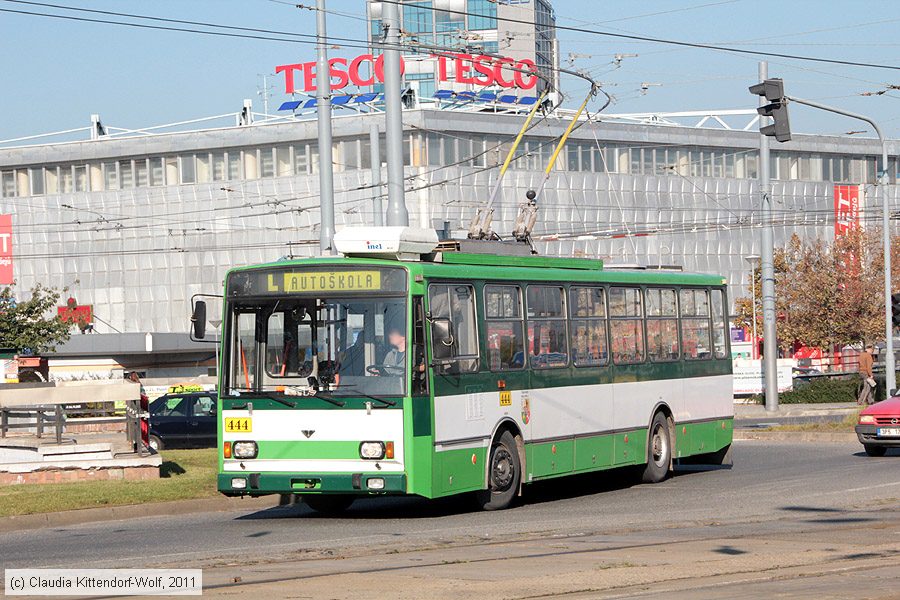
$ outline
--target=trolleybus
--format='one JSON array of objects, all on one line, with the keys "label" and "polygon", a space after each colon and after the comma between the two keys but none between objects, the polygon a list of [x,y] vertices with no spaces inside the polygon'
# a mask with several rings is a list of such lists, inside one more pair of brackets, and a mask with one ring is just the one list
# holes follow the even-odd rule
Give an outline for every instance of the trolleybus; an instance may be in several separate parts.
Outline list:
[{"label": "trolleybus", "polygon": [[337,246],[344,256],[290,260],[230,270],[225,281],[218,410],[218,490],[226,495],[298,494],[317,511],[340,511],[358,498],[376,495],[414,495],[431,498],[471,492],[484,509],[504,509],[533,482],[568,475],[641,465],[643,482],[661,482],[680,459],[721,464],[730,460],[733,413],[726,287],[723,277],[674,271],[607,269],[600,260],[544,257],[512,252],[502,243],[439,244],[435,232],[403,228],[370,228],[338,233]]}]

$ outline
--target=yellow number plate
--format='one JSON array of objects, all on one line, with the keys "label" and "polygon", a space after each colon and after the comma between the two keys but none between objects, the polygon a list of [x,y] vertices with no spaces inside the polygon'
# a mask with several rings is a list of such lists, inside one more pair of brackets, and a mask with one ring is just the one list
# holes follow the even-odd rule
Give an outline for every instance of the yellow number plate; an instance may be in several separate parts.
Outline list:
[{"label": "yellow number plate", "polygon": [[512,403],[511,398],[511,392],[507,391],[501,391],[500,393],[499,402],[500,406],[511,406]]},{"label": "yellow number plate", "polygon": [[252,418],[226,418],[224,428],[226,432],[244,433],[252,431]]}]

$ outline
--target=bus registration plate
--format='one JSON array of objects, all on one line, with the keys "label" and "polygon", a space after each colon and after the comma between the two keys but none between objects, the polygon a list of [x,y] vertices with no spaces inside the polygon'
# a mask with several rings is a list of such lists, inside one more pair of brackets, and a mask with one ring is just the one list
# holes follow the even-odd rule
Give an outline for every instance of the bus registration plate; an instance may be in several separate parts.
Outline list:
[{"label": "bus registration plate", "polygon": [[877,433],[877,437],[900,437],[900,428],[878,428]]},{"label": "bus registration plate", "polygon": [[228,432],[239,432],[241,433],[252,432],[252,422],[251,418],[226,418],[224,428]]}]

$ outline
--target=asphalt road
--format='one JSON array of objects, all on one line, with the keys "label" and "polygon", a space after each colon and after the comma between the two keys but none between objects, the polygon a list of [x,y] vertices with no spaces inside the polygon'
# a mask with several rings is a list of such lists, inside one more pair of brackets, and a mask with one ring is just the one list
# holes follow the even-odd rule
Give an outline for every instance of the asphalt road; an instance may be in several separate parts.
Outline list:
[{"label": "asphalt road", "polygon": [[[358,502],[341,518],[323,518],[301,505],[253,512],[240,511],[154,517],[0,534],[0,568],[77,567],[202,566],[208,591],[283,596],[284,588],[306,580],[307,592],[295,597],[319,597],[312,582],[343,575],[346,596],[332,584],[328,597],[353,597],[354,574],[370,573],[369,584],[380,581],[386,597],[438,597],[438,592],[416,585],[401,594],[387,576],[434,582],[436,576],[404,571],[465,563],[476,571],[454,575],[448,581],[465,581],[485,575],[473,562],[495,560],[502,549],[511,580],[548,570],[563,546],[572,550],[561,571],[595,560],[594,552],[617,553],[615,561],[601,571],[589,566],[554,584],[559,567],[535,583],[547,595],[619,591],[623,597],[649,592],[666,581],[678,581],[683,588],[659,588],[675,597],[705,597],[685,581],[694,581],[714,597],[729,597],[710,578],[721,576],[721,571],[702,572],[709,556],[728,561],[727,572],[741,572],[745,564],[753,570],[801,568],[800,554],[817,564],[842,565],[820,576],[824,590],[842,589],[828,578],[858,567],[875,578],[869,588],[888,590],[870,597],[900,597],[900,569],[889,569],[878,561],[900,557],[900,494],[900,450],[891,450],[885,458],[867,458],[858,444],[824,444],[736,441],[734,469],[684,469],[662,484],[637,486],[632,472],[597,474],[532,485],[516,508],[495,513],[475,512],[463,497],[433,501],[385,498]],[[692,557],[688,572],[657,560],[672,545],[683,544],[681,556]],[[783,573],[757,590],[762,596],[810,575],[809,568],[792,577]],[[487,588],[452,588],[451,597],[496,591],[496,581]],[[503,588],[498,597],[527,597],[526,593]],[[776,555],[788,561],[769,566],[765,558]],[[672,567],[673,577],[646,577]],[[642,574],[633,590],[626,585],[637,572]],[[802,540],[806,555],[795,550]],[[614,579],[601,585],[605,573]],[[815,598],[837,597],[819,592]]]}]

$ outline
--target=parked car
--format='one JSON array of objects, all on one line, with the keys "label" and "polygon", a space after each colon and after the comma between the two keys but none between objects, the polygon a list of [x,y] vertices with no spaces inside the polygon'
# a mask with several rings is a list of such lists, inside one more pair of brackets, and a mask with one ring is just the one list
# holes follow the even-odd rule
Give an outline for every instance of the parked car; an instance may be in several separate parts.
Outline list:
[{"label": "parked car", "polygon": [[159,397],[150,404],[149,446],[158,451],[165,448],[182,448],[215,447],[217,442],[216,407],[216,392],[191,392],[189,393],[170,393]]},{"label": "parked car", "polygon": [[869,456],[883,456],[889,447],[900,447],[900,396],[894,396],[888,399],[869,406],[860,413],[858,424],[855,428],[859,440],[863,445],[866,452]]}]

